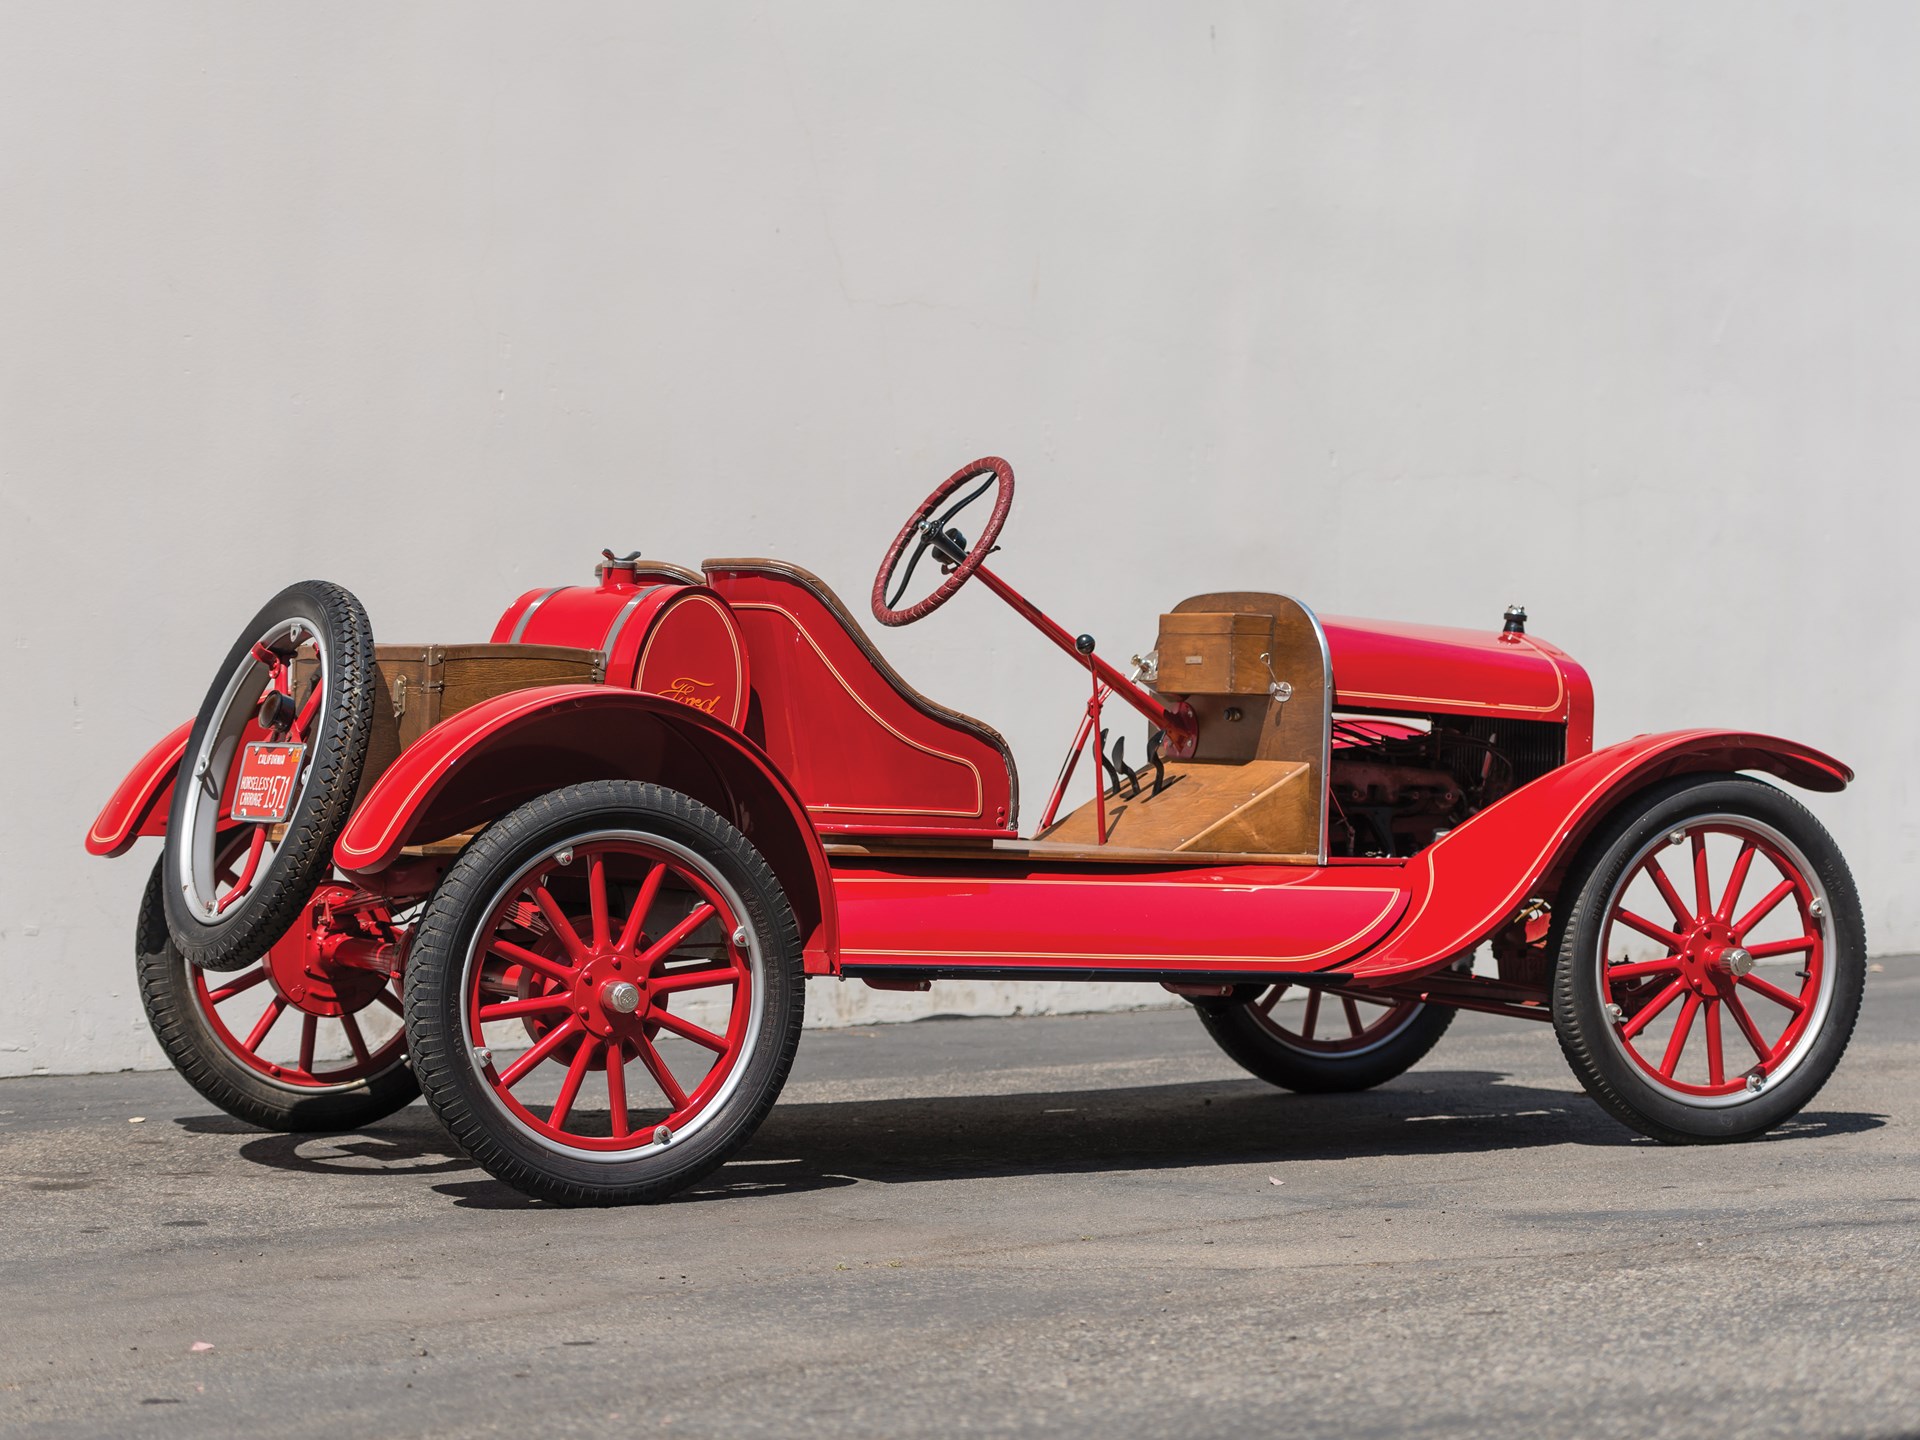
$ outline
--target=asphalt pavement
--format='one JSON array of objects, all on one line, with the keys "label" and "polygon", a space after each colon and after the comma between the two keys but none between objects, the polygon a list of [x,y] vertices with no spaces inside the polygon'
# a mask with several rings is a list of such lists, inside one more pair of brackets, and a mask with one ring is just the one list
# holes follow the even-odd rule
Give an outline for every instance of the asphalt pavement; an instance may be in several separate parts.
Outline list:
[{"label": "asphalt pavement", "polygon": [[1413,1073],[1363,1096],[1293,1097],[1242,1075],[1185,1012],[934,1022],[808,1034],[788,1092],[748,1152],[698,1190],[662,1207],[574,1212],[531,1205],[455,1155],[422,1105],[356,1135],[268,1135],[226,1118],[167,1073],[0,1081],[0,1172],[8,1193],[0,1250],[0,1432],[21,1436],[805,1435],[1324,1436],[1920,1436],[1919,960],[1881,961],[1851,1053],[1808,1112],[1766,1141],[1720,1148],[1665,1148],[1623,1132],[1577,1090],[1547,1026],[1466,1015]]}]

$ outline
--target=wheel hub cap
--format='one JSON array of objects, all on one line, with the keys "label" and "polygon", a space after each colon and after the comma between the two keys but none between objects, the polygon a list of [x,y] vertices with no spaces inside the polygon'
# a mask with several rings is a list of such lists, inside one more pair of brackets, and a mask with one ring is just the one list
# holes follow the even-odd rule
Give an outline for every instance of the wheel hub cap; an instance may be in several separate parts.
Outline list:
[{"label": "wheel hub cap", "polygon": [[1739,944],[1730,925],[1715,918],[1697,922],[1688,934],[1680,953],[1681,973],[1689,988],[1702,997],[1713,997],[1730,990],[1738,979],[1753,968],[1754,960],[1750,953]]}]

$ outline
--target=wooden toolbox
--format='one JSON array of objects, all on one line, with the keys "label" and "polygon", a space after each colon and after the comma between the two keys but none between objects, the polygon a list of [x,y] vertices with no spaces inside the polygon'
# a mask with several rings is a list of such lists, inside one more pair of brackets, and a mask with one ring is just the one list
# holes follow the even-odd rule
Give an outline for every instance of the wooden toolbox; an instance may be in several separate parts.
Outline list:
[{"label": "wooden toolbox", "polygon": [[[407,747],[438,722],[484,700],[513,691],[555,684],[602,682],[605,658],[600,651],[549,645],[476,643],[449,645],[376,644],[376,668],[386,703],[376,703],[373,732],[363,773],[362,791]],[[305,657],[295,661],[293,680],[296,701],[304,704],[318,661]]]},{"label": "wooden toolbox", "polygon": [[1267,614],[1208,612],[1178,612],[1161,615],[1156,645],[1158,678],[1154,685],[1161,693],[1176,695],[1265,694],[1274,678],[1268,659],[1273,645],[1274,617]]}]

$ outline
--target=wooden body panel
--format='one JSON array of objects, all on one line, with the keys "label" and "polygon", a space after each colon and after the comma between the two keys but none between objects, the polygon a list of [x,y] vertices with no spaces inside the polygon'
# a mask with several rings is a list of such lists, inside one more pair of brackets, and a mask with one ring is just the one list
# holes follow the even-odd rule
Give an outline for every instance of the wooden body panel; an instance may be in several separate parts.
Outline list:
[{"label": "wooden body panel", "polygon": [[[382,643],[375,646],[375,666],[385,703],[376,702],[368,752],[358,794],[363,796],[398,756],[438,723],[496,696],[545,685],[598,683],[603,677],[603,657],[595,651],[553,645],[480,643],[447,645]],[[292,670],[295,700],[302,703],[310,691],[318,663],[309,658],[297,660]]]},{"label": "wooden body panel", "polygon": [[1256,760],[1238,764],[1171,763],[1165,766],[1165,786],[1155,792],[1151,775],[1144,775],[1139,795],[1113,794],[1105,799],[1106,833],[1103,841],[1098,832],[1099,808],[1090,801],[1038,837],[1046,842],[1086,846],[1108,844],[1160,852],[1287,853],[1316,858],[1319,799],[1311,790],[1311,765],[1306,761]]},{"label": "wooden body panel", "polygon": [[[1162,623],[1185,616],[1233,614],[1256,617],[1256,624],[1270,625],[1265,660],[1254,657],[1262,681],[1252,693],[1196,693],[1185,696],[1198,721],[1199,739],[1194,760],[1226,764],[1265,761],[1300,762],[1308,767],[1297,792],[1312,798],[1296,848],[1322,861],[1326,859],[1326,790],[1331,747],[1331,675],[1325,638],[1314,612],[1293,598],[1270,592],[1209,592],[1181,601]],[[1162,654],[1159,689],[1170,694],[1174,685]]]}]

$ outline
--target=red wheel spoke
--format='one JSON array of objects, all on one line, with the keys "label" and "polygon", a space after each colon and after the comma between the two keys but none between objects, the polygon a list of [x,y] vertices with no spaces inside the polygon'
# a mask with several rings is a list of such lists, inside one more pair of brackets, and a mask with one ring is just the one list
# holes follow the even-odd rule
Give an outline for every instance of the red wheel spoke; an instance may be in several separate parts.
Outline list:
[{"label": "red wheel spoke", "polygon": [[1605,973],[1608,982],[1641,978],[1655,975],[1675,973],[1681,968],[1679,956],[1669,956],[1659,960],[1625,963],[1608,966]]},{"label": "red wheel spoke", "polygon": [[625,1052],[622,1042],[614,1041],[609,1044],[606,1051],[606,1076],[612,1135],[617,1138],[629,1134],[629,1121],[626,1100],[624,1078]]},{"label": "red wheel spoke", "polygon": [[717,1053],[724,1053],[728,1047],[724,1038],[665,1010],[655,1010],[651,1018],[668,1030]]},{"label": "red wheel spoke", "polygon": [[1724,1083],[1724,1069],[1719,1014],[1721,1007],[1717,1000],[1709,1000],[1706,1005],[1706,1012],[1703,1020],[1710,1085],[1718,1087]]},{"label": "red wheel spoke", "polygon": [[376,1000],[397,1015],[404,1015],[404,1007],[402,1001],[390,989],[383,989],[374,996]]},{"label": "red wheel spoke", "polygon": [[1677,978],[1656,995],[1651,1001],[1623,1026],[1620,1033],[1624,1039],[1632,1040],[1676,998],[1687,989],[1685,981]]},{"label": "red wheel spoke", "polygon": [[1797,888],[1793,879],[1785,878],[1775,887],[1748,913],[1732,926],[1736,941],[1754,926],[1767,916],[1777,905]]},{"label": "red wheel spoke", "polygon": [[687,1105],[688,1097],[673,1075],[663,1058],[648,1039],[639,1036],[635,1042],[640,1059],[661,1089],[676,1112]]},{"label": "red wheel spoke", "polygon": [[1743,845],[1732,867],[1730,878],[1719,905],[1713,915],[1724,924],[1730,919],[1742,891],[1757,848],[1753,841],[1747,840]]},{"label": "red wheel spoke", "polygon": [[1311,987],[1308,992],[1302,1024],[1302,1039],[1313,1039],[1316,1029],[1322,993],[1318,987]]},{"label": "red wheel spoke", "polygon": [[1712,891],[1706,847],[1706,837],[1704,832],[1695,830],[1690,837],[1692,851],[1697,907],[1695,914],[1703,918],[1713,912]]},{"label": "red wheel spoke", "polygon": [[600,1041],[590,1038],[579,1044],[549,1118],[549,1124],[556,1128],[563,1127],[589,1067],[599,1048]]},{"label": "red wheel spoke", "polygon": [[1798,1015],[1807,1008],[1806,1001],[1752,973],[1740,977],[1739,983]]},{"label": "red wheel spoke", "polygon": [[610,942],[611,934],[605,868],[603,858],[596,853],[589,859],[589,898],[594,950],[605,949]]},{"label": "red wheel spoke", "polygon": [[1365,1027],[1362,1023],[1358,1009],[1353,999],[1344,995],[1339,997],[1349,1025],[1351,1036],[1356,1038],[1361,1035]]},{"label": "red wheel spoke", "polygon": [[257,985],[267,979],[267,970],[263,965],[245,973],[221,988],[211,991],[208,996],[209,1003],[217,1004]]},{"label": "red wheel spoke", "polygon": [[318,1016],[307,1013],[303,1018],[298,1064],[301,1071],[310,1075],[313,1070],[315,1045],[317,1034]]},{"label": "red wheel spoke", "polygon": [[631,953],[643,932],[645,920],[657,896],[666,875],[666,865],[655,862],[642,883],[633,906],[629,913],[615,948],[622,954]]},{"label": "red wheel spoke", "polygon": [[583,963],[588,957],[588,949],[543,883],[534,887],[532,893],[536,903],[549,922],[556,936],[576,964]]},{"label": "red wheel spoke", "polygon": [[643,967],[642,974],[663,959],[716,914],[715,907],[710,903],[703,902],[695,907],[688,916],[675,926],[639,956],[639,963]]},{"label": "red wheel spoke", "polygon": [[543,1037],[533,1046],[519,1057],[500,1077],[501,1088],[508,1089],[536,1067],[579,1029],[578,1016],[571,1016]]},{"label": "red wheel spoke", "polygon": [[1810,935],[1804,935],[1796,939],[1777,941],[1747,947],[1750,954],[1755,960],[1812,950],[1817,942],[1817,937]]},{"label": "red wheel spoke", "polygon": [[1262,1016],[1270,1016],[1275,1005],[1289,987],[1284,984],[1279,984],[1271,987],[1267,994],[1256,1002],[1254,1007]]},{"label": "red wheel spoke", "polygon": [[221,913],[245,894],[254,876],[267,839],[267,826],[258,824],[254,829],[244,867],[227,894],[216,903],[216,913]]},{"label": "red wheel spoke", "polygon": [[1678,950],[1684,947],[1685,942],[1682,936],[1672,931],[1661,928],[1633,912],[1621,907],[1616,910],[1615,919],[1649,938],[1654,939],[1673,950]]},{"label": "red wheel spoke", "polygon": [[1761,1062],[1767,1060],[1771,1052],[1744,1006],[1736,995],[1729,993],[1725,998],[1726,1004],[1743,1034]]},{"label": "red wheel spoke", "polygon": [[739,971],[730,964],[716,963],[695,968],[691,967],[671,972],[652,981],[651,988],[654,994],[670,993],[736,983],[742,978]]},{"label": "red wheel spoke", "polygon": [[345,1031],[350,1046],[357,1062],[364,1067],[371,1066],[372,1058],[355,1017],[350,1013],[340,1015],[340,1021]]},{"label": "red wheel spoke", "polygon": [[1677,1019],[1659,1069],[1662,1076],[1672,1079],[1689,1035],[1694,1018],[1701,1004],[1699,994],[1689,993]]},{"label": "red wheel spoke", "polygon": [[508,941],[496,937],[489,942],[490,952],[541,973],[563,984],[571,984],[575,972],[572,967]]},{"label": "red wheel spoke", "polygon": [[256,1052],[286,1008],[288,1002],[277,994],[271,1001],[244,1042],[244,1048],[250,1052]]},{"label": "red wheel spoke", "polygon": [[1677,925],[1683,928],[1689,927],[1694,917],[1688,910],[1683,900],[1655,856],[1649,856],[1645,868],[1672,912]]},{"label": "red wheel spoke", "polygon": [[567,993],[553,993],[480,1006],[477,1019],[485,1023],[568,1009],[572,1003]]}]

